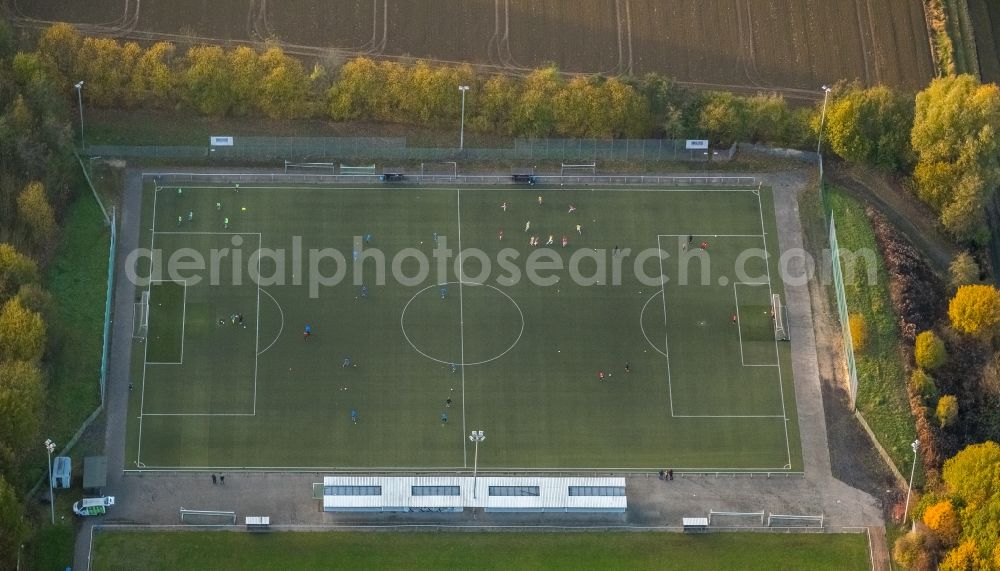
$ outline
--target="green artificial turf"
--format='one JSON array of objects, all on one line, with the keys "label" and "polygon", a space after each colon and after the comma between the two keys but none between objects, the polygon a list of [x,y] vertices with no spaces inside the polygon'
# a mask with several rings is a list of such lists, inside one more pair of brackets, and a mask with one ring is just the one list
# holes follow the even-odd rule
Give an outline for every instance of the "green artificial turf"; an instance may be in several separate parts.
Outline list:
[{"label": "green artificial turf", "polygon": [[782,534],[778,535],[731,533],[688,535],[665,533],[494,533],[380,533],[316,532],[256,534],[220,532],[99,532],[95,538],[93,569],[99,571],[134,569],[179,571],[184,569],[243,570],[283,568],[301,570],[317,569],[540,570],[614,569],[631,570],[677,570],[690,571],[726,569],[788,571],[863,571],[869,569],[869,552],[864,534]]},{"label": "green artificial turf", "polygon": [[[422,187],[300,188],[169,187],[157,192],[146,186],[142,245],[161,252],[163,261],[196,253],[219,256],[216,270],[161,272],[152,291],[149,339],[134,346],[128,467],[234,468],[253,467],[457,468],[472,464],[468,430],[486,431],[478,465],[485,468],[802,470],[788,344],[774,341],[770,295],[781,294],[771,192],[631,189],[426,188]],[[670,279],[665,288],[637,277],[635,267],[642,251],[659,245],[670,257],[646,256],[638,267],[652,280],[661,272]],[[373,255],[353,263],[353,251],[370,253],[377,248],[386,255],[384,278]],[[310,275],[335,276],[344,272],[338,285],[310,287]],[[447,263],[439,265],[431,253],[435,246],[452,250]],[[258,245],[285,254],[253,257]],[[460,246],[465,276],[460,280],[455,268]],[[529,260],[551,266],[531,273]],[[528,246],[531,235],[540,237],[541,247]],[[243,326],[230,322],[233,314],[244,316]]]}]

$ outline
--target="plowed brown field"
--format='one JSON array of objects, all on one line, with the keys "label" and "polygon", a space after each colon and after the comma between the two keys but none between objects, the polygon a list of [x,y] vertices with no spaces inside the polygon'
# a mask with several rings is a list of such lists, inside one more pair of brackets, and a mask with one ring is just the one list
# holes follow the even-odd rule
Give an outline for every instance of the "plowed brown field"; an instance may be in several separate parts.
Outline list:
[{"label": "plowed brown field", "polygon": [[48,21],[70,21],[88,32],[143,39],[198,39],[222,42],[255,42],[270,38],[284,43],[290,52],[317,56],[334,47],[347,55],[364,54],[380,57],[416,57],[439,61],[466,62],[517,73],[551,61],[563,70],[582,73],[637,74],[654,71],[672,75],[682,82],[739,89],[779,90],[792,97],[815,98],[820,84],[855,78],[867,84],[883,83],[907,89],[919,89],[931,79],[933,70],[920,0],[525,0],[438,0],[430,1],[371,0],[142,0],[3,0],[18,24],[41,25]]}]

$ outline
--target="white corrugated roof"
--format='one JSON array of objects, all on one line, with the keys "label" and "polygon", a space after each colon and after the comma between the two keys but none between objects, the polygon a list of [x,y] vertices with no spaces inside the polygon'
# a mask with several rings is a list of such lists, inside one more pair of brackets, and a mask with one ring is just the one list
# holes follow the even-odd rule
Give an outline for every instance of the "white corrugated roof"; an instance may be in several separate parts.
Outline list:
[{"label": "white corrugated roof", "polygon": [[[324,478],[324,486],[380,486],[382,495],[354,496],[324,494],[324,508],[430,508],[463,507],[506,509],[625,509],[627,505],[627,496],[569,496],[570,486],[603,487],[625,487],[625,478],[575,477],[544,477],[540,476],[500,477],[485,476],[476,478],[474,494],[472,477],[432,477],[330,476]],[[457,486],[460,490],[460,496],[413,496],[411,490],[413,486]],[[538,487],[538,496],[489,496],[489,489],[494,486],[515,487]]]}]

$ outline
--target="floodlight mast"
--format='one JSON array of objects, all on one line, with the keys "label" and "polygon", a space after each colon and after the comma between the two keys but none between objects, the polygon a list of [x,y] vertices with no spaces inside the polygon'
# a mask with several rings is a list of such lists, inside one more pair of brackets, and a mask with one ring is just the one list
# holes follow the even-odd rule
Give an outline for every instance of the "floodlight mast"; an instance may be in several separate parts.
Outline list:
[{"label": "floodlight mast", "polygon": [[466,92],[471,88],[467,85],[461,85],[457,88],[461,91],[461,111],[460,134],[460,143],[459,148],[460,150],[464,149],[464,127],[465,105],[465,100]]},{"label": "floodlight mast", "polygon": [[485,440],[485,436],[483,430],[472,430],[469,436],[469,440],[475,443],[474,466],[474,473],[473,486],[474,500],[477,496],[477,489],[476,485],[477,481],[478,461],[478,445]]}]

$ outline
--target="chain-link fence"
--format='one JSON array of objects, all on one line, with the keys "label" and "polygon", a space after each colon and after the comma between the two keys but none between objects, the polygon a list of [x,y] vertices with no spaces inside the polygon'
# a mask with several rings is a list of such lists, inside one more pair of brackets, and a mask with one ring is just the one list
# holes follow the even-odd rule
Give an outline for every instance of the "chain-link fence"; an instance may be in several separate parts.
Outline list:
[{"label": "chain-link fence", "polygon": [[231,146],[124,146],[94,145],[86,147],[85,154],[92,156],[176,160],[214,160],[228,162],[331,162],[364,160],[397,161],[436,161],[453,160],[476,161],[559,161],[563,162],[624,161],[649,162],[730,160],[737,148],[687,150],[685,140],[653,139],[537,139],[515,140],[513,148],[452,148],[408,147],[405,138],[358,137],[234,137]]}]

